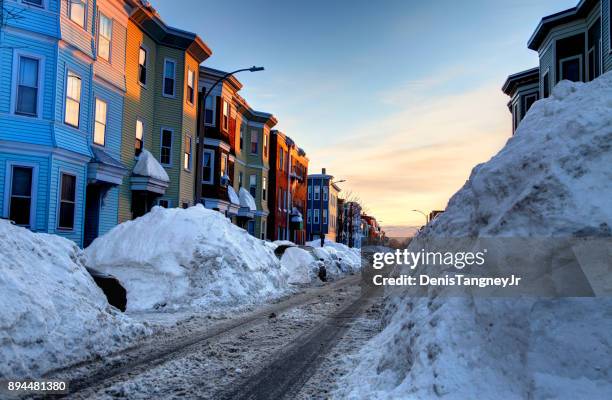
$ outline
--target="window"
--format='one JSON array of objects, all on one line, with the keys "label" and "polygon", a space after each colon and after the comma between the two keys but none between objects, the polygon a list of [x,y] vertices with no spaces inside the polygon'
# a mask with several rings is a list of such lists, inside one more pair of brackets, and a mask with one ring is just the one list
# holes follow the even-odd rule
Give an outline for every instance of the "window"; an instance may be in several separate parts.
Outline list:
[{"label": "window", "polygon": [[222,124],[223,130],[228,131],[229,127],[229,104],[227,101],[223,100],[223,106]]},{"label": "window", "polygon": [[325,186],[323,188],[323,200],[326,201],[328,200],[328,188],[329,187]]},{"label": "window", "polygon": [[244,132],[246,128],[246,124],[242,123],[241,124],[240,128],[239,143],[239,147],[241,151],[244,149]]},{"label": "window", "polygon": [[313,210],[309,209],[307,211],[307,224],[310,224],[311,223],[312,211]]},{"label": "window", "polygon": [[85,25],[86,5],[84,0],[68,0],[68,8],[69,18],[74,22],[78,24],[79,26],[84,27]]},{"label": "window", "polygon": [[560,60],[560,71],[561,79],[564,80],[566,79],[575,82],[581,81],[582,71],[582,56],[578,55],[579,56],[574,56],[563,59]]},{"label": "window", "polygon": [[78,128],[79,126],[80,101],[81,93],[81,78],[69,71],[67,75],[66,93],[65,116],[65,123]]},{"label": "window", "polygon": [[251,133],[251,154],[257,154],[258,152],[258,133],[256,130],[252,130]]},{"label": "window", "polygon": [[160,145],[160,160],[161,164],[170,165],[171,163],[173,132],[169,129],[162,128],[161,132]]},{"label": "window", "polygon": [[106,61],[110,61],[111,50],[112,36],[112,20],[107,17],[101,13],[99,20],[98,50],[98,56]]},{"label": "window", "polygon": [[188,70],[187,79],[187,102],[191,104],[194,104],[194,99],[195,89],[194,91],[195,78],[194,71],[190,70]]},{"label": "window", "polygon": [[165,208],[170,208],[170,201],[166,199],[159,199],[157,202],[158,206]]},{"label": "window", "polygon": [[318,185],[314,186],[314,200],[320,200],[320,187],[321,186]]},{"label": "window", "polygon": [[228,165],[227,161],[228,157],[227,154],[223,153],[221,153],[220,164],[220,178],[223,178],[228,176],[228,172],[227,169]]},{"label": "window", "polygon": [[68,229],[70,230],[74,228],[74,221],[76,197],[76,176],[64,173],[61,173],[61,188],[60,203],[58,227],[60,229]]},{"label": "window", "polygon": [[33,167],[12,166],[12,173],[9,212],[9,219],[13,221],[15,224],[25,226],[30,226],[31,220],[32,195],[33,171]]},{"label": "window", "polygon": [[257,194],[257,176],[255,175],[250,175],[249,180],[249,190],[252,197],[256,198]]},{"label": "window", "polygon": [[189,203],[187,202],[183,202],[182,204],[182,208],[185,209],[189,208]]},{"label": "window", "polygon": [[328,209],[327,211],[327,209],[323,209],[322,211],[322,215],[323,219],[322,222],[323,224],[327,224]]},{"label": "window", "polygon": [[184,169],[190,171],[191,169],[192,147],[192,138],[189,136],[185,136],[184,158],[184,163],[183,165]]},{"label": "window", "polygon": [[524,118],[531,107],[538,99],[538,94],[536,93],[532,93],[534,94],[529,94],[523,97],[523,107],[522,118]]},{"label": "window", "polygon": [[242,188],[243,184],[243,173],[244,172],[240,171],[238,177],[238,187],[239,189]]},{"label": "window", "polygon": [[265,240],[266,238],[266,222],[264,219],[261,224],[261,240]]},{"label": "window", "polygon": [[308,187],[308,200],[311,200],[312,196],[312,187],[310,184]]},{"label": "window", "polygon": [[602,40],[601,33],[601,20],[599,17],[589,28],[587,34],[587,42],[588,40],[587,49],[587,54],[588,72],[587,81],[590,81],[598,77],[601,73],[601,48],[602,50],[601,41]]},{"label": "window", "polygon": [[279,150],[279,159],[278,168],[279,170],[283,170],[284,160],[284,151],[281,147]]},{"label": "window", "polygon": [[23,2],[27,4],[32,5],[43,8],[43,0],[23,0]]},{"label": "window", "polygon": [[214,123],[214,109],[213,98],[209,96],[207,96],[205,102],[205,123],[211,125],[215,124]]},{"label": "window", "polygon": [[264,153],[264,157],[268,157],[268,135],[264,133],[263,137],[264,141],[263,149]]},{"label": "window", "polygon": [[95,100],[95,119],[94,132],[93,143],[103,146],[105,145],[105,137],[107,117],[107,103],[97,98]]},{"label": "window", "polygon": [[164,64],[163,83],[163,95],[173,97],[175,96],[175,76],[176,62],[172,60],[166,59]]},{"label": "window", "polygon": [[267,182],[267,181],[266,177],[262,177],[262,198],[265,202],[266,198]]},{"label": "window", "polygon": [[17,81],[17,91],[15,109],[15,113],[25,115],[34,116],[38,116],[38,101],[39,79],[39,60],[34,58],[20,56]]},{"label": "window", "polygon": [[547,71],[544,75],[542,79],[543,79],[543,98],[548,98],[550,94],[550,87],[549,72]]},{"label": "window", "polygon": [[283,189],[281,188],[279,188],[278,198],[277,202],[278,200],[278,209],[281,210],[282,198],[282,193]]},{"label": "window", "polygon": [[135,156],[139,156],[143,149],[143,141],[144,125],[142,121],[138,119],[136,120],[135,141]]},{"label": "window", "polygon": [[202,183],[209,184],[213,184],[214,159],[215,151],[208,149],[203,149],[203,162]]},{"label": "window", "polygon": [[319,223],[319,209],[314,209],[313,218],[314,225]]},{"label": "window", "polygon": [[138,78],[140,84],[145,85],[146,85],[147,81],[147,50],[140,46],[139,53]]}]

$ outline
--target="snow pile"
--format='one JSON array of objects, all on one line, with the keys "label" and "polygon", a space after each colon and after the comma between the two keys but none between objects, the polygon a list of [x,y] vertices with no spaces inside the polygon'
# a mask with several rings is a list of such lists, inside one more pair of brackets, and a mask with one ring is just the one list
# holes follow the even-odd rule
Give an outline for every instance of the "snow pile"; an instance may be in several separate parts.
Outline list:
[{"label": "snow pile", "polygon": [[169,177],[166,171],[149,151],[144,148],[138,157],[138,160],[133,169],[133,174],[148,177],[154,178],[165,182],[169,182]]},{"label": "snow pile", "polygon": [[321,249],[320,240],[314,240],[305,244],[308,246],[313,247],[313,253],[316,258],[324,262],[327,274],[333,277],[337,277],[344,274],[355,272],[361,268],[361,254],[359,249],[351,248],[341,243],[334,242],[327,239],[326,238],[324,247]]},{"label": "snow pile", "polygon": [[[612,329],[612,302],[610,298],[512,299],[431,297],[413,298],[392,292],[387,304],[386,328],[360,352],[360,362],[341,384],[336,396],[340,398],[378,398],[427,399],[441,397],[452,399],[476,398],[481,399],[517,398],[594,399],[612,398],[612,346],[610,336]],[[464,186],[449,202],[447,210],[417,237],[425,241],[441,238],[475,237],[610,237],[612,222],[612,172],[612,72],[590,83],[574,83],[563,81],[556,86],[551,97],[535,103],[507,145],[487,163],[477,166]]]},{"label": "snow pile", "polygon": [[115,275],[127,287],[127,310],[141,310],[160,309],[173,310],[187,307],[210,310],[221,307],[247,305],[283,294],[287,287],[286,276],[271,248],[233,224],[220,213],[197,205],[187,209],[154,207],[152,211],[137,219],[120,224],[105,235],[95,240],[85,251],[91,267]]},{"label": "snow pile", "polygon": [[119,311],[108,305],[105,295],[96,285],[84,266],[81,250],[71,241],[55,235],[33,233],[26,229],[15,226],[4,220],[0,221],[0,378],[40,377],[45,372],[98,355],[103,355],[126,346],[130,342],[150,332],[142,325],[133,323]]},{"label": "snow pile", "polygon": [[293,284],[306,284],[312,282],[317,276],[320,263],[315,259],[311,253],[299,247],[288,247],[281,258],[281,264],[283,268],[287,270],[288,278],[288,283]]}]

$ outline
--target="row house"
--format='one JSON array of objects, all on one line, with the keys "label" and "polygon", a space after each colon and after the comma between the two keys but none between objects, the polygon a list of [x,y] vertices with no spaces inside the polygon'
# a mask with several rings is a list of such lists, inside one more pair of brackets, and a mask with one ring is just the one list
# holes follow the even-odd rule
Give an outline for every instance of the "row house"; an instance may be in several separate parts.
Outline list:
[{"label": "row house", "polygon": [[[191,164],[183,163],[182,153],[187,154],[193,146],[187,138],[195,134],[195,102],[193,78],[189,87],[189,71],[197,72],[197,65],[210,55],[210,51],[198,36],[166,26],[152,8],[137,0],[4,0],[2,6],[9,16],[0,27],[0,67],[4,72],[0,77],[0,173],[0,208],[3,217],[32,230],[58,234],[85,246],[121,221],[140,215],[153,205],[153,197],[166,196],[159,204],[169,205],[193,202],[193,180],[181,172],[191,169]],[[158,160],[166,166],[157,171]],[[140,196],[150,191],[155,192],[154,196]],[[171,138],[164,130],[172,132]]]},{"label": "row house", "polygon": [[306,213],[306,203],[308,159],[304,151],[296,145],[294,141],[283,133],[274,129],[271,133],[270,171],[269,176],[271,185],[268,199],[270,214],[268,220],[268,238],[272,240],[290,240],[299,244],[305,244],[306,234],[303,217]]},{"label": "row house", "polygon": [[270,163],[270,132],[277,122],[276,118],[271,114],[253,110],[249,105],[238,93],[243,86],[234,76],[217,83],[227,73],[210,68],[200,68],[199,89],[203,98],[200,115],[200,130],[201,154],[197,161],[202,171],[200,195],[196,194],[196,200],[207,207],[222,212],[235,223],[261,239],[267,239],[268,200],[270,189],[269,175]]},{"label": "row house", "polygon": [[581,0],[576,6],[571,8],[542,18],[528,42],[528,48],[537,52],[539,59],[539,67],[509,76],[502,89],[511,99],[509,106],[513,117],[513,133],[530,107],[537,99],[549,97],[553,87],[562,80],[589,82],[605,72],[612,70],[612,47],[611,43],[612,31],[612,13],[611,0]]},{"label": "row house", "polygon": [[211,51],[197,35],[166,25],[151,6],[145,5],[133,10],[128,22],[125,57],[127,90],[123,112],[123,124],[121,161],[128,169],[129,173],[120,187],[119,222],[135,218],[146,213],[155,205],[186,208],[194,204],[196,134],[197,136],[198,84],[199,64],[211,56]]},{"label": "row house", "polygon": [[306,230],[308,242],[323,237],[332,241],[336,241],[337,217],[337,205],[338,195],[341,190],[333,180],[333,176],[326,173],[326,169],[323,168],[321,174],[312,174],[308,175],[307,197],[307,226]]},{"label": "row house", "polygon": [[339,224],[338,228],[341,233],[339,241],[351,248],[361,248],[361,241],[363,233],[364,225],[361,218],[362,212],[362,207],[358,202],[352,201],[343,202],[341,210],[341,219],[339,216]]}]

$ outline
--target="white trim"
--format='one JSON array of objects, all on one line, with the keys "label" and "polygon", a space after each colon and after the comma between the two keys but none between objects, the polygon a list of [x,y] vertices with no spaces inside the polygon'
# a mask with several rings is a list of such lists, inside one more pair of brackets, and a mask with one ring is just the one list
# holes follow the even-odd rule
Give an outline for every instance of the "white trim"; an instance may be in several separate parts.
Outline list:
[{"label": "white trim", "polygon": [[[189,105],[194,106],[196,102],[197,92],[196,88],[197,88],[196,76],[194,71],[188,66],[187,65],[186,70],[187,70],[185,82],[185,91],[186,103]],[[188,97],[189,97],[189,75],[190,71],[193,75],[193,100],[190,101]]]},{"label": "white trim", "polygon": [[[205,126],[214,127],[216,122],[216,98],[217,96],[212,95],[208,95],[205,100],[204,103],[206,103],[206,100],[211,99],[212,107],[212,121],[211,123],[207,123],[205,119],[205,114],[204,116]],[[204,104],[204,115],[206,111],[206,104]]]},{"label": "white trim", "polygon": [[32,168],[32,173],[30,214],[29,229],[35,230],[37,203],[38,176],[39,170],[39,163],[16,161],[18,160],[7,160],[6,163],[4,201],[3,214],[5,218],[10,218],[10,201],[12,189],[12,175],[13,167],[17,166],[18,167]]},{"label": "white trim", "polygon": [[579,55],[575,55],[563,58],[558,60],[558,64],[560,75],[560,80],[563,80],[563,62],[575,59],[579,59],[579,79],[578,83],[583,81],[583,55],[581,54],[577,54]]},{"label": "white trim", "polygon": [[[67,19],[76,26],[85,31],[89,34],[88,25],[88,21],[89,15],[88,11],[89,5],[89,0],[67,0],[67,4],[66,15]],[[83,3],[84,7],[83,25],[82,26],[72,19],[71,14],[71,6],[72,2],[78,2]]]},{"label": "white trim", "polygon": [[[138,54],[137,69],[136,80],[139,85],[144,88],[148,90],[148,84],[150,76],[149,71],[150,73],[150,67],[149,69],[150,61],[149,63],[150,57],[150,48],[145,43],[141,41],[138,50]],[[140,48],[144,49],[146,54],[145,59],[146,79],[144,85],[140,80],[140,75],[138,67],[140,66],[139,53],[140,55]]]},{"label": "white trim", "polygon": [[[107,139],[106,141],[108,129],[108,113],[109,109],[108,105],[109,103],[107,99],[97,93],[94,93],[93,100],[93,111],[92,120],[91,127],[92,125],[91,134],[91,143],[96,146],[104,148],[106,147]],[[106,112],[104,124],[105,128],[104,135],[104,143],[100,144],[95,142],[95,134],[96,122],[97,102],[98,100],[106,104]]]},{"label": "white trim", "polygon": [[547,67],[543,74],[541,75],[540,80],[542,84],[540,90],[539,89],[540,94],[540,98],[545,98],[544,93],[544,77],[547,77],[548,81],[548,85],[549,93],[550,96],[551,88],[551,84],[550,67]]},{"label": "white trim", "polygon": [[211,164],[210,169],[211,173],[210,174],[210,179],[205,180],[204,178],[204,174],[203,167],[204,169],[204,165],[202,162],[202,179],[201,183],[204,184],[210,184],[210,185],[214,184],[214,178],[215,172],[214,174],[215,156],[215,150],[211,149],[203,149],[202,161],[204,158],[204,153],[209,153],[210,155]]},{"label": "white trim", "polygon": [[[176,96],[176,91],[177,81],[176,77],[177,61],[172,58],[166,57],[165,56],[164,61],[162,80],[162,96],[168,98],[175,98]],[[174,82],[173,87],[173,91],[172,95],[166,94],[165,91],[166,68],[166,66],[168,62],[170,62],[174,64],[174,73],[173,80]]]},{"label": "white trim", "polygon": [[[184,138],[183,149],[182,160],[181,158],[183,170],[187,172],[191,172],[193,169],[193,159],[194,141],[192,136],[185,133]],[[186,153],[185,150],[186,144],[188,140],[190,142],[189,157],[189,165],[186,169],[185,165],[185,160],[184,158]]]},{"label": "white trim", "polygon": [[[137,116],[135,120],[134,131],[134,137],[133,135],[134,140],[136,140],[136,133],[137,129],[138,123],[139,120],[142,124],[143,128],[142,133],[142,140],[141,153],[145,148],[145,139],[146,135],[145,133],[147,125],[144,119],[139,116]],[[139,155],[134,155],[134,159],[138,159]],[[135,152],[135,146],[131,149]],[[134,145],[135,145],[135,141],[134,141]]]},{"label": "white trim", "polygon": [[[97,17],[96,47],[95,56],[96,60],[100,59],[109,64],[112,65],[113,55],[113,38],[114,34],[113,30],[115,20],[111,17],[107,16],[105,12],[98,7]],[[109,39],[109,51],[108,60],[104,58],[99,55],[101,30],[100,27],[100,22],[102,17],[104,17],[110,21],[111,25],[110,24],[111,30],[111,36]]]},{"label": "white trim", "polygon": [[202,144],[214,147],[218,147],[229,152],[230,150],[230,146],[225,142],[221,140],[217,139],[208,138],[204,138],[204,143]]},{"label": "white trim", "polygon": [[[159,135],[160,141],[159,152],[159,156],[160,164],[165,167],[172,167],[173,163],[173,156],[174,142],[173,144],[174,138],[174,129],[170,127],[166,126],[161,126]],[[171,134],[170,158],[170,159],[169,163],[163,163],[162,160],[163,135],[163,134],[164,131],[169,131]]]},{"label": "white trim", "polygon": [[[62,120],[64,125],[77,130],[80,130],[81,126],[81,118],[83,91],[83,79],[81,75],[76,72],[72,69],[66,67],[64,81],[63,104],[63,115]],[[80,80],[80,85],[79,98],[78,102],[79,106],[78,119],[77,126],[72,125],[66,121],[66,111],[68,95],[67,93],[68,87],[68,75],[71,73]]]},{"label": "white trim", "polygon": [[46,158],[51,154],[59,159],[70,162],[81,163],[87,163],[91,158],[91,156],[56,147],[20,142],[8,141],[0,140],[0,149],[4,152],[8,152],[16,154],[41,157]]},{"label": "white trim", "polygon": [[[45,69],[45,56],[34,53],[27,52],[20,49],[15,49],[13,53],[12,76],[12,83],[10,105],[10,114],[28,117],[42,119],[43,115],[43,109],[44,77]],[[19,61],[20,57],[25,57],[35,59],[39,61],[38,70],[38,75],[37,112],[36,116],[32,116],[25,114],[16,113],[16,109],[17,103],[16,103],[18,80]]]}]

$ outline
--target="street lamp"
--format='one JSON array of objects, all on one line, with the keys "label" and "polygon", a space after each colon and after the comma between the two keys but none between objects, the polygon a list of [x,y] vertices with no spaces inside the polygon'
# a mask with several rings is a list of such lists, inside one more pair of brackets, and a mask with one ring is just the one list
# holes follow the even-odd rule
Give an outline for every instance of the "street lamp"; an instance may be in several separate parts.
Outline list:
[{"label": "street lamp", "polygon": [[[205,103],[208,96],[218,84],[237,73],[246,71],[255,72],[263,71],[265,67],[261,67],[251,66],[253,67],[239,69],[225,74],[214,83],[207,92],[203,87],[204,94],[200,101],[200,105],[201,125],[198,134],[198,138],[196,146],[197,149],[196,154],[196,203],[200,203],[202,195],[202,165],[201,165],[203,158],[203,144],[205,136],[206,118],[206,108]],[[202,107],[204,111],[202,116]]]},{"label": "street lamp", "polygon": [[426,222],[425,225],[427,225],[428,221],[428,215],[423,212],[419,210],[414,209],[410,211],[416,212],[422,214],[425,218]]}]

